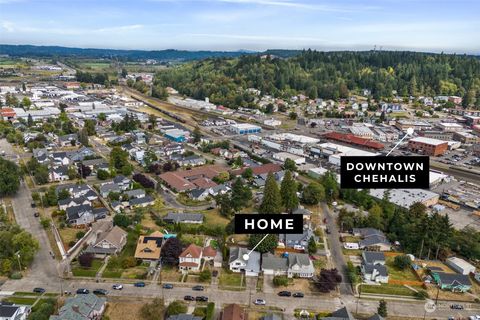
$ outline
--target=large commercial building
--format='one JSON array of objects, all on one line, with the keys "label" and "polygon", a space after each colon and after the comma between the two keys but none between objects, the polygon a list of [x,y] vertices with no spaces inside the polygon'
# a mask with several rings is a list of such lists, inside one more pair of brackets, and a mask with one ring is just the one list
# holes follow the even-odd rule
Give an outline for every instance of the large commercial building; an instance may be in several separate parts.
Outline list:
[{"label": "large commercial building", "polygon": [[446,122],[444,123],[438,123],[437,126],[442,130],[446,132],[456,132],[464,130],[462,125],[455,123]]},{"label": "large commercial building", "polygon": [[318,156],[328,158],[329,162],[335,165],[340,166],[340,158],[343,156],[376,156],[380,153],[374,153],[350,147],[332,143],[322,143],[311,148],[310,151],[314,156]]},{"label": "large commercial building", "polygon": [[[405,208],[409,208],[413,204],[419,202],[423,204],[427,207],[433,206],[438,203],[439,198],[439,194],[427,190],[419,189],[388,189],[389,201],[393,203],[398,206]],[[370,195],[378,199],[382,199],[387,189],[370,189]]]},{"label": "large commercial building", "polygon": [[245,134],[260,133],[261,131],[261,127],[255,125],[243,123],[239,123],[241,124],[234,124],[230,126],[231,130],[238,134]]},{"label": "large commercial building", "polygon": [[419,137],[408,140],[408,147],[411,151],[422,154],[432,156],[436,156],[444,154],[448,148],[448,142],[431,138]]}]

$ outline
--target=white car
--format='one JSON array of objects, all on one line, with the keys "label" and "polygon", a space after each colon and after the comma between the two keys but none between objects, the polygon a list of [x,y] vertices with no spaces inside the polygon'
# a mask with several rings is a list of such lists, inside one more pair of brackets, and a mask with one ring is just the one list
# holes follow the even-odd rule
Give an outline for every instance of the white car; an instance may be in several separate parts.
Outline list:
[{"label": "white car", "polygon": [[254,302],[255,305],[266,305],[266,304],[265,300],[261,299],[256,299]]},{"label": "white car", "polygon": [[114,284],[112,287],[112,289],[117,290],[121,290],[123,289],[123,285],[119,284]]}]

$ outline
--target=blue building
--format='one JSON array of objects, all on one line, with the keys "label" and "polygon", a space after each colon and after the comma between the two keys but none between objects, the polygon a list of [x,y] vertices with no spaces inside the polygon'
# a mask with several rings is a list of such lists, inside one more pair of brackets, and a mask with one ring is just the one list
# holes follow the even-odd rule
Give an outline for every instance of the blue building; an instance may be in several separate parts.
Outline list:
[{"label": "blue building", "polygon": [[239,124],[233,124],[231,127],[232,131],[233,131],[238,134],[247,134],[260,133],[261,131],[261,127],[255,125],[243,123]]},{"label": "blue building", "polygon": [[165,131],[165,137],[175,142],[183,142],[187,140],[187,135],[188,137],[189,133],[190,132],[179,129],[172,129]]}]

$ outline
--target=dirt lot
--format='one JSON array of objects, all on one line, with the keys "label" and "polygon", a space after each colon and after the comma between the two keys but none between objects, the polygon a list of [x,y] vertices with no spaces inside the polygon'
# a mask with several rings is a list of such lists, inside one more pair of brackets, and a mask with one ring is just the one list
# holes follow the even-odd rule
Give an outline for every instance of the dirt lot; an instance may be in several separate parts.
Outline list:
[{"label": "dirt lot", "polygon": [[[449,291],[439,290],[438,293],[438,299],[441,300],[462,301],[467,302],[471,302],[475,301],[473,296],[466,293],[454,293]],[[437,289],[436,285],[427,285],[427,291],[430,297],[436,297],[437,293]]]},{"label": "dirt lot", "polygon": [[142,302],[109,302],[105,314],[107,316],[113,320],[143,320],[140,316],[140,310],[144,303]]}]

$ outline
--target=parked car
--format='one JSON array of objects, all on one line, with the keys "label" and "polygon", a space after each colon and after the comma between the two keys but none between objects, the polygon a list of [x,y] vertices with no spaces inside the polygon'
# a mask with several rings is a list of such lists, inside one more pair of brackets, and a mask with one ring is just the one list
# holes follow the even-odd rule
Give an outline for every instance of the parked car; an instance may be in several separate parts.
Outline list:
[{"label": "parked car", "polygon": [[33,208],[37,207],[36,206],[35,202],[31,202],[31,207]]},{"label": "parked car", "polygon": [[79,288],[81,289],[77,289],[76,293],[79,294],[88,294],[90,291],[89,290],[84,288]]},{"label": "parked car", "polygon": [[173,285],[171,284],[163,284],[163,286],[161,286],[165,289],[173,289]]},{"label": "parked car", "polygon": [[293,295],[293,297],[299,298],[303,298],[304,297],[304,293],[300,292],[295,292]]},{"label": "parked car", "polygon": [[184,295],[184,300],[187,301],[195,301],[195,298],[193,296],[187,295],[185,297]]},{"label": "parked car", "polygon": [[112,287],[112,289],[117,290],[121,290],[123,289],[123,285],[121,284],[114,284]]},{"label": "parked car", "polygon": [[465,308],[461,305],[457,304],[453,304],[449,307],[451,307],[451,309],[459,310],[463,310]]},{"label": "parked car", "polygon": [[204,286],[199,285],[195,285],[197,286],[192,287],[192,290],[197,291],[204,291]]},{"label": "parked car", "polygon": [[254,302],[255,305],[266,305],[266,301],[262,299],[256,299]]},{"label": "parked car", "polygon": [[195,300],[198,301],[202,302],[206,302],[208,301],[208,297],[204,296],[197,296]]},{"label": "parked car", "polygon": [[146,286],[145,282],[140,282],[142,281],[134,283],[134,286],[137,287],[144,287]]},{"label": "parked car", "polygon": [[219,276],[218,275],[218,270],[213,270],[212,272],[212,276],[215,277]]},{"label": "parked car", "polygon": [[34,294],[35,293],[39,293],[42,294],[47,291],[43,288],[37,287],[33,289]]},{"label": "parked car", "polygon": [[290,291],[280,291],[278,294],[279,296],[290,297],[292,295]]},{"label": "parked car", "polygon": [[97,295],[107,295],[108,293],[108,291],[104,289],[96,289],[92,291],[94,292],[93,293]]}]

